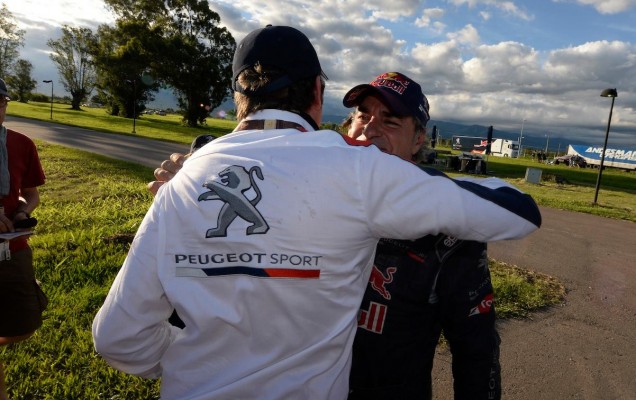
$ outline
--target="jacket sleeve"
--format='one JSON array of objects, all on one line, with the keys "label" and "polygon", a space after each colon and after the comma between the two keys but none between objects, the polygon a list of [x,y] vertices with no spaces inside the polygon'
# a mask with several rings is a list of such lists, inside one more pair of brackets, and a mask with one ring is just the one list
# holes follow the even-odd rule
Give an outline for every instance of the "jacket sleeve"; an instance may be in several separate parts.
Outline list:
[{"label": "jacket sleeve", "polygon": [[443,263],[438,279],[437,292],[439,298],[443,332],[449,343],[452,355],[452,365],[455,400],[501,399],[501,381],[499,357],[500,338],[495,327],[495,309],[493,301],[493,292],[485,244],[476,242],[464,242],[460,248]]},{"label": "jacket sleeve", "polygon": [[157,273],[157,248],[162,248],[155,217],[157,208],[156,200],[146,215],[137,233],[124,263],[111,287],[103,305],[94,319],[92,329],[95,350],[113,367],[124,372],[147,378],[158,378],[161,374],[161,359],[165,351],[177,334],[178,328],[172,326],[167,322],[173,308],[167,300]]},{"label": "jacket sleeve", "polygon": [[464,240],[472,240],[484,242],[522,238],[539,228],[541,224],[541,214],[532,197],[518,190],[508,183],[498,178],[488,178],[475,181],[452,179],[437,170],[423,169],[395,157],[384,154],[375,154],[375,161],[359,166],[359,181],[370,227],[376,236],[398,239],[415,239],[426,235],[443,233]]}]

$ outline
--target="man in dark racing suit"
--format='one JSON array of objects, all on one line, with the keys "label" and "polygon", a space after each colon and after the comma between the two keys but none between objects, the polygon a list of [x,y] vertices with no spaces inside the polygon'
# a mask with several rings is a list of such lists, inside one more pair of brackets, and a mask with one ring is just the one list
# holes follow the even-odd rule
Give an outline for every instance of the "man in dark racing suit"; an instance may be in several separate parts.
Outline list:
[{"label": "man in dark racing suit", "polygon": [[[435,352],[442,330],[451,350],[455,400],[501,399],[499,353],[499,336],[495,328],[495,308],[485,243],[463,241],[441,234],[410,241],[383,239],[378,245],[374,264],[359,315],[358,329],[354,340],[349,399],[432,399],[431,374]],[[385,151],[413,161],[421,160],[429,106],[418,84],[398,72],[379,75],[370,85],[359,85],[348,92],[343,102],[346,107],[357,107],[349,122],[348,137],[370,141]],[[404,123],[404,119],[414,119],[415,129]]]},{"label": "man in dark racing suit", "polygon": [[451,349],[455,399],[500,399],[499,337],[495,328],[495,312],[485,243],[462,241],[443,235],[425,237],[415,241],[382,240],[378,246],[371,278],[361,308],[358,328],[353,346],[353,361],[350,379],[351,399],[432,399],[431,373],[435,351],[442,329]]}]

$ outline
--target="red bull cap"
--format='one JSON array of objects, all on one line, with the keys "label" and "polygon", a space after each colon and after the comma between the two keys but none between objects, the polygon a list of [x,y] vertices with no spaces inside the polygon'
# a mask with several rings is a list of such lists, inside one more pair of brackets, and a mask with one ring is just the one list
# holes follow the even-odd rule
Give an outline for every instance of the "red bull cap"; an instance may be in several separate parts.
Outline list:
[{"label": "red bull cap", "polygon": [[376,77],[373,81],[368,84],[364,84],[353,87],[344,97],[343,102],[344,106],[349,108],[359,105],[366,96],[373,93],[382,97],[386,102],[393,112],[400,116],[412,116],[416,118],[425,126],[430,119],[429,110],[429,103],[419,84],[406,76],[398,72],[387,72]]}]

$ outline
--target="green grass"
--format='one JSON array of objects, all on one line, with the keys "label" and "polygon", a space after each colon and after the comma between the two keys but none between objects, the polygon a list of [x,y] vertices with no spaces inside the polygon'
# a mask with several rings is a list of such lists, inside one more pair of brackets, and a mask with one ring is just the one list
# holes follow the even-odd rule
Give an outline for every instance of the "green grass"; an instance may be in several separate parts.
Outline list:
[{"label": "green grass", "polygon": [[[528,158],[514,159],[490,156],[487,161],[489,174],[507,180],[534,197],[539,205],[566,210],[588,213],[610,218],[622,219],[636,222],[636,171],[631,172],[610,168],[604,169],[597,204],[593,204],[595,188],[598,170],[591,168],[581,169],[558,165],[539,164]],[[170,114],[166,116],[144,115],[136,120],[136,136],[152,138],[184,144],[190,144],[195,137],[204,133],[210,133],[217,136],[230,132],[236,125],[235,121],[209,118],[205,127],[192,128],[181,125],[181,115]],[[68,104],[54,104],[53,122],[61,123],[111,133],[131,135],[133,120],[109,115],[102,108],[85,108],[81,111],[73,111]],[[7,114],[44,121],[50,121],[50,103],[27,103],[11,102]],[[527,167],[543,169],[543,181],[539,184],[527,183],[524,179]],[[557,184],[555,180],[557,176],[565,179],[569,183]],[[451,171],[450,175],[457,175]]]},{"label": "green grass", "polygon": [[[597,204],[593,204],[596,183],[598,175],[598,168],[571,168],[562,164],[558,165],[544,164],[535,162],[530,159],[513,159],[497,157],[489,157],[487,164],[489,174],[506,180],[521,190],[531,195],[540,206],[591,214],[609,218],[622,219],[636,222],[636,171],[629,171],[612,168],[607,168],[603,171],[601,184],[598,195]],[[527,168],[537,168],[542,170],[542,181],[537,184],[526,182],[525,177]],[[448,175],[460,175],[450,171]],[[557,183],[557,179],[561,181],[566,183]]]},{"label": "green grass", "polygon": [[497,317],[501,319],[506,318],[524,318],[529,316],[532,312],[562,303],[565,298],[566,290],[562,283],[553,277],[521,268],[491,259],[489,263],[493,285]]},{"label": "green grass", "polygon": [[[30,239],[34,252],[36,272],[50,301],[43,326],[27,341],[0,348],[0,360],[5,364],[10,395],[13,400],[42,399],[158,399],[158,382],[144,380],[120,373],[107,366],[93,350],[91,331],[92,321],[126,255],[130,240],[152,200],[145,184],[152,179],[152,169],[129,163],[37,141],[38,149],[47,177],[47,184],[41,187],[41,206],[33,213],[40,221],[35,235]],[[547,179],[539,185],[527,183],[523,178],[526,168],[539,166],[530,160],[497,159],[491,156],[488,168],[496,175],[507,179],[536,198],[539,204],[634,221],[636,179],[634,173],[606,170],[598,206],[592,206],[596,170],[571,169],[563,166],[541,166]],[[535,311],[561,303],[565,295],[565,288],[554,278],[491,260],[491,269],[499,318],[525,318]],[[235,123],[230,121],[209,120],[210,127],[195,129],[180,126],[179,116],[145,116],[137,122],[137,135],[185,143],[203,132],[224,133],[231,130]],[[102,109],[90,109],[80,112],[70,110],[68,105],[55,105],[54,121],[94,129],[108,133],[131,134],[132,120],[108,116]],[[49,121],[49,105],[45,103],[22,104],[12,101],[9,109],[13,115]],[[563,175],[570,183],[562,186],[551,181],[550,175]]]},{"label": "green grass", "polygon": [[[118,372],[111,368],[94,352],[91,334],[92,321],[126,255],[130,241],[152,200],[145,184],[152,178],[152,169],[72,149],[37,141],[38,149],[47,177],[47,183],[40,188],[41,204],[33,214],[39,219],[36,234],[30,240],[34,253],[36,274],[49,298],[49,307],[44,314],[44,324],[30,340],[0,348],[0,359],[5,365],[10,396],[14,400],[53,399],[158,399],[158,382],[145,380]],[[494,261],[492,267],[496,293],[496,303],[501,317],[517,317],[562,301],[562,297],[548,293],[554,289],[537,286],[538,279],[530,283],[524,272]],[[496,280],[501,270],[508,278]],[[537,290],[540,294],[540,302],[535,299]],[[515,290],[502,286],[502,282],[512,282],[505,284]]]},{"label": "green grass", "polygon": [[[169,114],[165,116],[153,115],[142,115],[134,121],[132,119],[108,115],[104,108],[84,108],[80,111],[72,110],[68,104],[53,103],[53,119],[51,120],[50,103],[40,103],[36,102],[22,103],[13,101],[9,104],[7,115],[16,116],[38,120],[58,123],[90,129],[107,133],[121,134],[175,142],[189,145],[195,137],[202,134],[211,134],[218,136],[228,133],[234,128],[237,122],[228,120],[209,118],[206,125],[198,128],[186,127],[181,124],[181,116],[176,114]],[[133,122],[135,126],[135,134],[132,133]]]},{"label": "green grass", "polygon": [[29,340],[0,349],[0,359],[5,365],[10,396],[13,400],[30,399],[158,399],[158,384],[120,373],[108,367],[93,349],[91,333],[92,321],[126,255],[129,245],[128,240],[118,240],[122,235],[133,235],[153,198],[144,186],[152,176],[152,169],[38,141],[38,149],[47,177],[47,183],[40,188],[42,204],[33,214],[40,220],[35,234],[29,241],[33,248],[36,274],[49,298],[49,308],[44,312],[44,324]]},{"label": "green grass", "polygon": [[[598,169],[592,168],[571,168],[562,164],[558,165],[541,164],[526,158],[514,159],[490,156],[487,162],[489,175],[505,179],[523,191],[533,196],[536,202],[541,206],[571,211],[587,213],[609,218],[620,219],[636,222],[636,171],[628,171],[611,168],[604,169],[598,196],[597,204],[593,204]],[[542,170],[542,181],[538,184],[528,183],[525,178],[527,168],[537,168]],[[557,178],[566,180],[563,184],[557,182]],[[455,176],[460,174],[448,171],[449,175]]]}]

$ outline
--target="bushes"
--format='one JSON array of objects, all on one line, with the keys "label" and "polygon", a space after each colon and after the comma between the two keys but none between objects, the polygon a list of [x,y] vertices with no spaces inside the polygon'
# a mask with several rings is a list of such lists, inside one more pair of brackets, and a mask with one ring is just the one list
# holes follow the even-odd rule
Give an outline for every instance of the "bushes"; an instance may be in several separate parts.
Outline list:
[{"label": "bushes", "polygon": [[39,102],[50,102],[50,99],[51,101],[50,95],[46,95],[39,93],[31,93],[30,97],[29,98],[30,101]]}]

